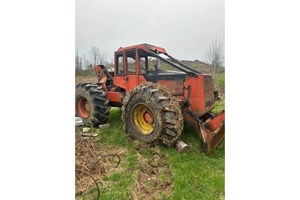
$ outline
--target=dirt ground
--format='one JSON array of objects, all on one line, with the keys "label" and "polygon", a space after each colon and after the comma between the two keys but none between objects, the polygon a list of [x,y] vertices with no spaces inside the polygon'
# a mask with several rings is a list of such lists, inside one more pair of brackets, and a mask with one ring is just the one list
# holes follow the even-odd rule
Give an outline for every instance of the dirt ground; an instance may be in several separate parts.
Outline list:
[{"label": "dirt ground", "polygon": [[113,173],[122,171],[132,173],[135,179],[134,183],[132,186],[132,195],[128,199],[138,200],[142,199],[147,200],[157,200],[168,199],[172,193],[172,173],[168,162],[168,158],[166,154],[162,153],[158,147],[154,147],[144,143],[136,141],[134,149],[137,155],[137,162],[138,166],[136,170],[129,172],[131,170],[122,168],[121,162],[125,162],[128,155],[127,149],[114,146],[102,146],[98,145],[99,137],[83,137],[79,136],[80,132],[76,133],[76,148],[75,152],[76,160],[76,196],[79,196],[87,194],[92,190],[99,187],[99,194],[102,187],[108,187],[110,183],[105,181],[105,177],[110,175]]},{"label": "dirt ground", "polygon": [[170,167],[168,163],[168,158],[166,154],[160,152],[160,149],[157,147],[152,147],[147,144],[141,143],[134,149],[136,149],[138,156],[139,171],[136,184],[135,190],[133,193],[133,199],[135,200],[139,199],[150,200],[155,199],[155,200],[168,198],[172,193],[172,173]]}]

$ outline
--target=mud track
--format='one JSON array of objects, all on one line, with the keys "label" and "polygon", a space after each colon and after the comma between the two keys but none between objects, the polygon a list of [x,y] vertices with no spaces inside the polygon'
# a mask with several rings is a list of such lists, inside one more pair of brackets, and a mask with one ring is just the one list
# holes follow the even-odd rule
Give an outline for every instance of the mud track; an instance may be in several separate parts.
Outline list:
[{"label": "mud track", "polygon": [[135,189],[133,192],[133,199],[136,200],[142,199],[146,200],[150,200],[169,199],[172,193],[172,173],[170,167],[168,163],[168,158],[166,154],[161,152],[159,148],[144,143],[140,143],[135,149],[137,151],[138,159],[139,171],[137,176],[137,180]]}]

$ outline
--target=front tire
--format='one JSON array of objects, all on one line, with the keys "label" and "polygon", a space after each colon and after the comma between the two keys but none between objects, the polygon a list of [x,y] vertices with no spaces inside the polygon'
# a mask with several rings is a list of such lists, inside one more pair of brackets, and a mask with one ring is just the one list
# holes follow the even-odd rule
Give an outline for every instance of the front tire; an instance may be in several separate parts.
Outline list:
[{"label": "front tire", "polygon": [[101,124],[103,124],[107,122],[109,114],[110,106],[108,105],[109,101],[107,97],[107,93],[94,84],[83,83],[77,85],[76,88],[75,107],[76,105],[76,116],[81,117],[83,120],[83,124],[86,126],[91,126],[95,127]]},{"label": "front tire", "polygon": [[171,146],[181,135],[183,128],[183,117],[179,103],[175,97],[164,87],[158,84],[148,82],[138,86],[128,93],[124,99],[122,109],[122,119],[124,123],[124,130],[126,134],[131,137],[148,143],[153,143],[159,140],[167,146]]}]

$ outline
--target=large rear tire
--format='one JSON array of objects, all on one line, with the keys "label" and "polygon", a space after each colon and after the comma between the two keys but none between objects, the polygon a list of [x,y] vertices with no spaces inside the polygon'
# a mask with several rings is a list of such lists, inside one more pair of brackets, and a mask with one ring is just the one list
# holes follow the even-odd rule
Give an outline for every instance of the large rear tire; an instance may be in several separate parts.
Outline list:
[{"label": "large rear tire", "polygon": [[83,83],[77,85],[76,88],[75,107],[76,105],[76,116],[81,117],[83,120],[83,124],[86,126],[91,126],[95,127],[101,124],[103,124],[107,122],[110,110],[109,101],[107,97],[107,93],[98,87],[96,84]]},{"label": "large rear tire", "polygon": [[149,82],[140,85],[135,88],[124,97],[122,109],[122,119],[124,123],[124,130],[126,134],[131,137],[148,143],[153,143],[159,140],[167,146],[171,146],[175,141],[179,139],[183,129],[183,117],[179,103],[169,90],[158,84]]}]

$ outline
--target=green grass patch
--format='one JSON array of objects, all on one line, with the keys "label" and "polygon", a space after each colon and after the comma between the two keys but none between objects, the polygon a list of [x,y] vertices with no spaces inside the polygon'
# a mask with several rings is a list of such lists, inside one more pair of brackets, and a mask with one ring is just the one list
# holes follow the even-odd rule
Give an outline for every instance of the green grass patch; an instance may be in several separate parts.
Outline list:
[{"label": "green grass patch", "polygon": [[223,141],[220,147],[213,152],[212,156],[209,157],[205,155],[202,149],[202,145],[195,131],[189,125],[185,124],[184,133],[183,131],[182,140],[191,146],[191,150],[189,153],[185,153],[179,154],[175,149],[171,149],[166,147],[161,147],[164,152],[169,156],[169,162],[171,166],[173,173],[173,199],[179,200],[182,199],[205,199],[209,200],[214,199],[221,199],[224,195],[225,174],[224,167],[225,162],[224,149],[225,146]]},{"label": "green grass patch", "polygon": [[102,188],[101,192],[101,199],[110,199],[127,200],[131,195],[132,186],[134,182],[134,176],[128,172],[118,172],[120,173],[115,173],[105,178],[105,181],[107,181],[110,183],[109,187]]},{"label": "green grass patch", "polygon": [[225,74],[217,74],[216,79],[216,83],[215,83],[217,87],[222,94],[225,94]]},{"label": "green grass patch", "polygon": [[211,111],[214,113],[218,113],[222,111],[223,110],[225,110],[225,98],[223,97],[222,96],[220,100],[215,102],[215,108]]},{"label": "green grass patch", "polygon": [[[113,174],[104,178],[103,181],[106,183],[103,185],[99,185],[100,189],[100,199],[103,200],[107,199],[108,200],[116,199],[117,200],[128,200],[131,195],[132,187],[132,186],[134,182],[134,176],[131,175],[133,174],[122,172],[116,172],[118,173],[113,173]],[[94,188],[88,194],[78,197],[76,197],[76,200],[86,200],[95,199],[97,196],[97,190],[98,189]]]}]

